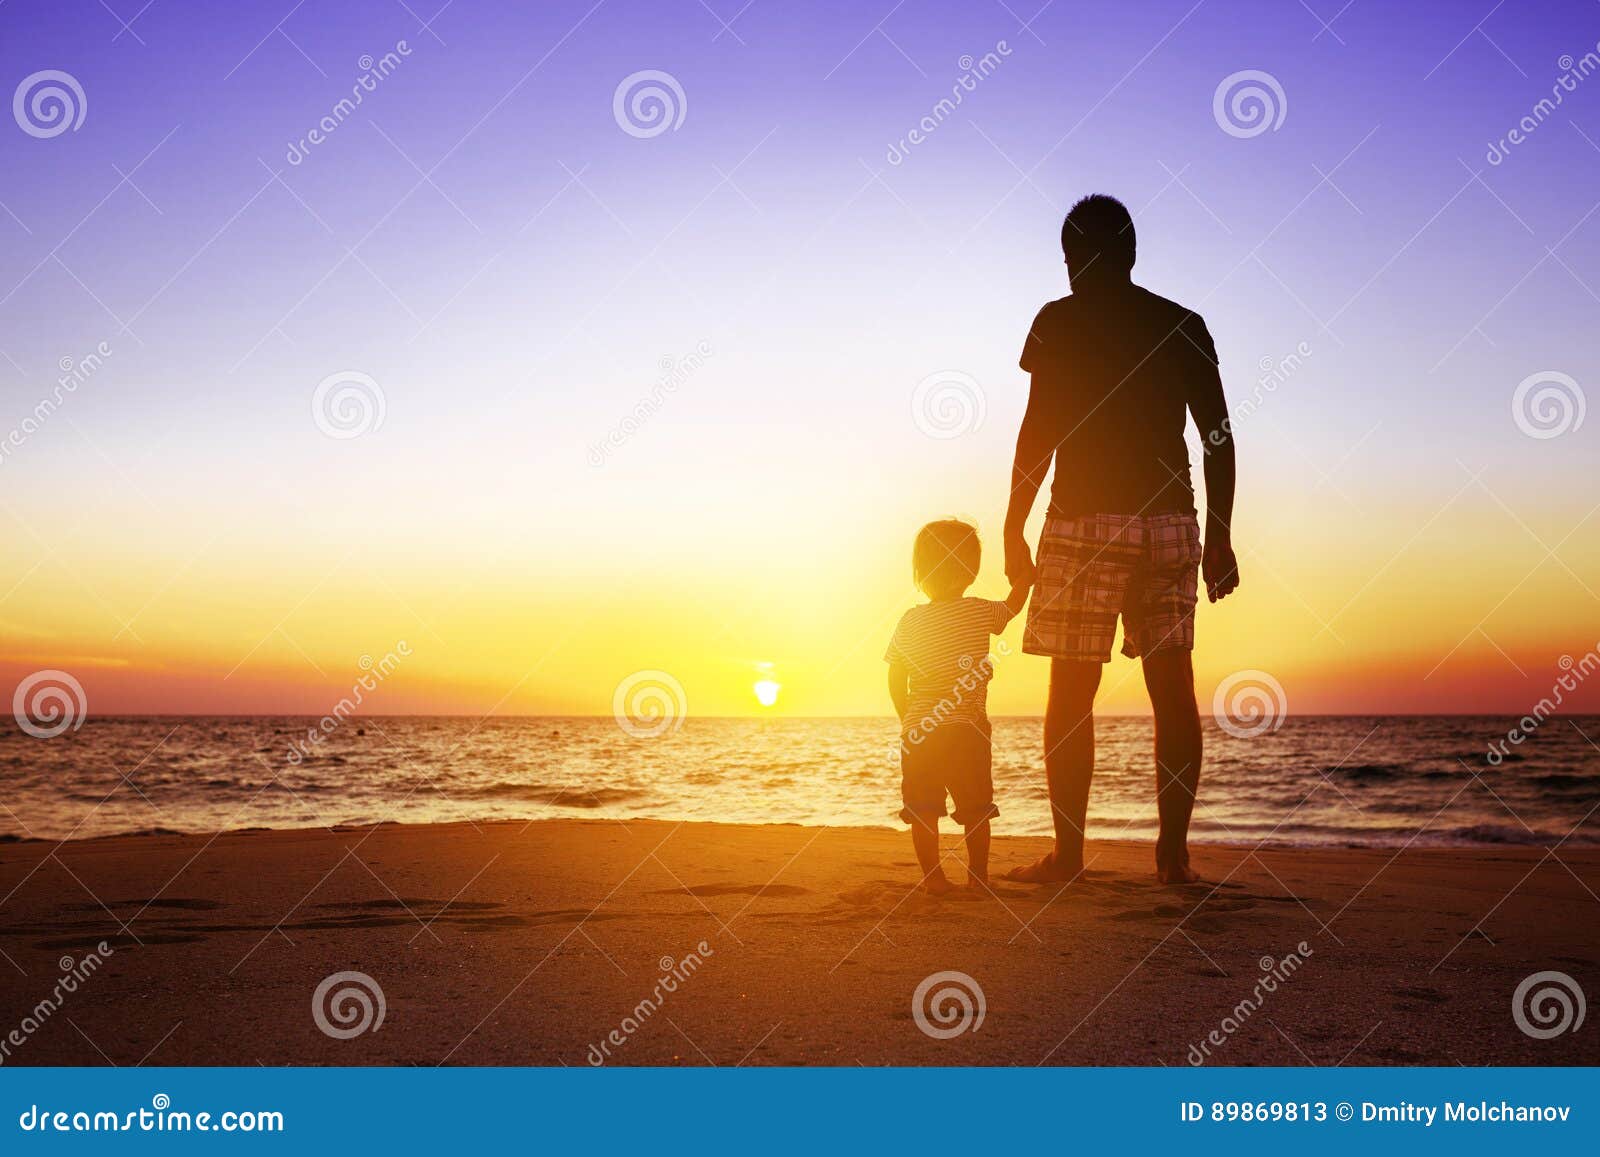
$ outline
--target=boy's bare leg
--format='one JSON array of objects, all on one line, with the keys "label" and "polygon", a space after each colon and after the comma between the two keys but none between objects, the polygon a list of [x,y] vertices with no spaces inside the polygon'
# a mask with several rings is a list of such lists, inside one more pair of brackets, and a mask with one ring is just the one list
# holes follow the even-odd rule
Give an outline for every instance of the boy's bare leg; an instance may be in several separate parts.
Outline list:
[{"label": "boy's bare leg", "polygon": [[1189,865],[1187,834],[1198,787],[1203,751],[1203,741],[1195,695],[1191,652],[1172,648],[1146,657],[1142,666],[1155,717],[1155,749],[1158,810],[1161,824],[1156,848],[1157,878],[1162,883],[1193,883],[1200,878]]},{"label": "boy's bare leg", "polygon": [[1102,672],[1102,663],[1057,659],[1052,661],[1050,687],[1044,729],[1046,775],[1055,835],[1055,850],[1033,864],[1007,873],[1009,879],[1037,883],[1069,881],[1082,872],[1084,829],[1095,758],[1093,707]]},{"label": "boy's bare leg", "polygon": [[982,822],[965,828],[965,837],[968,859],[968,887],[977,890],[985,890],[988,883],[988,868],[991,839],[990,820],[986,818]]},{"label": "boy's bare leg", "polygon": [[922,875],[922,888],[932,894],[941,894],[954,891],[955,887],[946,876],[942,868],[939,846],[937,818],[912,815],[911,824],[913,842]]}]

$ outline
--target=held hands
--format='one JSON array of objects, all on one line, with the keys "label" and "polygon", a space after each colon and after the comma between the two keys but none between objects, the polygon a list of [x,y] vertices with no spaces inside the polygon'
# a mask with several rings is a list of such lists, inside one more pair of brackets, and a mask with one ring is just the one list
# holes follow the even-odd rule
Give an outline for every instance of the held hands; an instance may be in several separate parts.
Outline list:
[{"label": "held hands", "polygon": [[1025,538],[1020,534],[1006,536],[1004,545],[1005,563],[1005,574],[1014,589],[1020,588],[1025,589],[1031,588],[1035,579],[1036,569],[1031,551]]},{"label": "held hands", "polygon": [[1209,601],[1216,602],[1224,598],[1238,587],[1239,581],[1236,557],[1227,534],[1207,534],[1202,556],[1202,572]]}]

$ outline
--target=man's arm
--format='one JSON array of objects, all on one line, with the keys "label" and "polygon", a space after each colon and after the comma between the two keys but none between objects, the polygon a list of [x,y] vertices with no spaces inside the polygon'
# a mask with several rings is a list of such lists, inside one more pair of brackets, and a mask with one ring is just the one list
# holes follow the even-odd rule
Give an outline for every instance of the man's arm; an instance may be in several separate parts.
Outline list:
[{"label": "man's arm", "polygon": [[1202,439],[1207,506],[1202,566],[1209,601],[1215,602],[1227,596],[1239,586],[1237,563],[1231,540],[1236,473],[1232,428],[1220,377],[1214,362],[1202,358],[1202,380],[1191,396],[1190,408]]},{"label": "man's arm", "polygon": [[1019,429],[1012,472],[1010,497],[1004,527],[1005,572],[1014,589],[1031,587],[1035,572],[1033,558],[1025,537],[1024,530],[1045,477],[1051,466],[1055,448],[1052,430],[1045,417],[1046,412],[1039,375],[1034,373],[1031,380],[1029,402]]}]

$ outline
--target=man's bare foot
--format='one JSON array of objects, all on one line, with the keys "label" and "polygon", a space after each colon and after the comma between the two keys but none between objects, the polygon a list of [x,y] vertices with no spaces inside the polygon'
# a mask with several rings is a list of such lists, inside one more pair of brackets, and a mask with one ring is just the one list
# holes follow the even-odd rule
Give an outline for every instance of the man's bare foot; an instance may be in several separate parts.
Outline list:
[{"label": "man's bare foot", "polygon": [[921,885],[922,890],[931,895],[950,895],[960,890],[941,872],[932,874],[925,878]]},{"label": "man's bare foot", "polygon": [[1190,884],[1200,882],[1201,877],[1190,865],[1187,859],[1174,863],[1157,865],[1157,876],[1158,882],[1164,885],[1175,885]]},{"label": "man's bare foot", "polygon": [[987,877],[975,877],[970,874],[964,888],[973,898],[984,899],[992,898],[994,894]]},{"label": "man's bare foot", "polygon": [[1005,874],[1004,879],[1018,882],[1038,884],[1057,882],[1069,882],[1082,872],[1081,864],[1067,864],[1058,860],[1054,852],[1047,854],[1031,865],[1011,869]]}]

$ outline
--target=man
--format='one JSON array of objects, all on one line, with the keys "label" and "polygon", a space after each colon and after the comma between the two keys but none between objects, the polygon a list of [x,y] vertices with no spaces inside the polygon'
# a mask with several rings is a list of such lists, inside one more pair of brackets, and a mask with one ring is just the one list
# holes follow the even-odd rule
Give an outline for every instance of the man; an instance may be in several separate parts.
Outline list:
[{"label": "man", "polygon": [[[1155,717],[1158,812],[1157,877],[1163,883],[1192,883],[1199,878],[1190,865],[1186,838],[1201,766],[1202,742],[1191,658],[1199,566],[1212,602],[1229,595],[1239,584],[1230,531],[1235,477],[1234,449],[1214,344],[1201,317],[1132,283],[1136,234],[1128,210],[1113,198],[1095,194],[1077,202],[1066,217],[1061,236],[1072,294],[1043,306],[1027,335],[1020,366],[1031,374],[1030,398],[1018,437],[1005,535],[1006,574],[1015,583],[1034,582],[1023,649],[1053,660],[1043,739],[1056,845],[1050,854],[1008,876],[1028,882],[1072,881],[1082,870],[1084,829],[1094,762],[1093,705],[1121,616],[1124,655],[1140,658]],[[1205,446],[1207,517],[1202,551],[1184,436],[1186,410],[1193,415]],[[1052,460],[1056,469],[1036,563],[1023,531]]]}]

